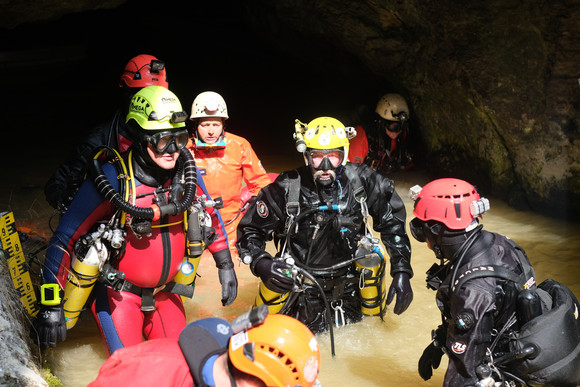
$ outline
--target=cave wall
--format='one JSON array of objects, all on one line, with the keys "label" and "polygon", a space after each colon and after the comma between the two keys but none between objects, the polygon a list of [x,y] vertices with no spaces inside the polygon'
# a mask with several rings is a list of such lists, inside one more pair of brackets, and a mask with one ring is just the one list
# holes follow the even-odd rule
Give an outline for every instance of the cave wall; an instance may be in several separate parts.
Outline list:
[{"label": "cave wall", "polygon": [[268,1],[244,0],[246,18],[257,33],[290,55],[300,55],[323,62],[327,56],[316,55],[316,51],[346,53],[358,59],[365,68],[392,88],[406,97],[412,106],[416,126],[426,149],[426,164],[432,167],[435,176],[452,175],[464,178],[507,200],[514,206],[533,209],[550,215],[563,216],[580,213],[580,193],[578,133],[580,92],[578,81],[580,71],[580,1],[528,2],[497,0],[483,2],[378,0],[354,2],[347,0],[298,0]]},{"label": "cave wall", "polygon": [[[361,1],[339,0],[218,0],[218,6],[233,8],[262,44],[274,49],[298,67],[328,68],[336,79],[352,85],[353,80],[381,92],[399,92],[409,100],[412,112],[412,125],[424,150],[424,162],[434,177],[455,176],[469,180],[487,192],[498,195],[516,207],[529,208],[554,216],[580,215],[579,138],[580,74],[580,0],[522,2],[515,0],[466,1],[448,0],[369,0]],[[58,0],[40,0],[34,3],[17,0],[0,1],[0,28],[17,30],[19,26],[49,20],[57,21],[64,15],[82,11],[112,9],[122,4],[137,6],[142,3],[120,0],[74,2]],[[161,32],[172,23],[172,17],[161,17],[157,26]],[[168,12],[169,4],[183,3],[168,1],[153,11],[161,15]],[[204,17],[192,3],[191,20]]]}]

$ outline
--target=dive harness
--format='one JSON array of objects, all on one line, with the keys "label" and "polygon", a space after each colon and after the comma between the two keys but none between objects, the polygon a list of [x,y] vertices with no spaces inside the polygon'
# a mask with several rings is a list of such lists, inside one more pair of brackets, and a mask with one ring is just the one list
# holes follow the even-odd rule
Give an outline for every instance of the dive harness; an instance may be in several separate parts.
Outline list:
[{"label": "dive harness", "polygon": [[[130,227],[137,236],[149,234],[151,227],[151,221],[156,221],[168,215],[175,216],[190,210],[191,221],[187,231],[189,246],[195,246],[192,253],[200,256],[204,246],[203,239],[204,232],[199,230],[202,226],[199,221],[199,205],[194,202],[197,184],[197,171],[194,159],[189,151],[185,148],[181,149],[177,162],[176,172],[172,180],[174,184],[168,189],[157,189],[154,193],[156,197],[155,203],[148,208],[135,206],[135,196],[129,203],[129,192],[135,192],[135,184],[132,171],[131,152],[129,154],[129,172],[118,152],[112,148],[106,147],[95,150],[93,159],[89,171],[99,191],[118,209],[113,218],[119,217],[118,227],[122,228],[127,218],[126,214],[130,216]],[[127,291],[140,296],[142,300],[141,310],[146,311],[154,310],[154,294],[158,291],[162,290],[192,298],[194,287],[175,282],[169,282],[157,288],[142,288],[125,280],[125,274],[114,268],[110,259],[101,268],[100,281],[118,291]],[[98,159],[101,154],[109,149],[115,156],[109,161],[121,165],[121,170],[117,167],[119,180],[125,180],[125,184],[120,184],[121,192],[117,192],[108,179],[104,172]],[[169,190],[169,202],[165,197],[165,193]]]}]

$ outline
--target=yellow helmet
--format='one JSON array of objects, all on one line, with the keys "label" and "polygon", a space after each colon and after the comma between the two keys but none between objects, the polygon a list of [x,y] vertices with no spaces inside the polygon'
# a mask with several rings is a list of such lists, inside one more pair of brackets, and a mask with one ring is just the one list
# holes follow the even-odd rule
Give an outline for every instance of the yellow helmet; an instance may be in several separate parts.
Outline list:
[{"label": "yellow helmet", "polygon": [[337,119],[329,117],[320,117],[313,120],[304,128],[303,139],[307,148],[312,149],[321,149],[323,150],[338,149],[342,148],[344,152],[344,158],[342,162],[342,166],[346,164],[348,158],[349,142],[347,131],[344,125]]},{"label": "yellow helmet", "polygon": [[143,130],[152,131],[167,130],[181,128],[185,127],[185,122],[187,118],[187,113],[183,111],[180,101],[174,93],[163,87],[159,86],[149,86],[143,88],[132,97],[126,119],[126,123],[133,119]]},{"label": "yellow helmet", "polygon": [[228,355],[234,367],[243,372],[255,376],[261,380],[268,386],[296,386],[309,387],[315,383],[320,369],[320,352],[318,344],[313,334],[304,324],[289,316],[277,314],[268,314],[263,323],[231,337],[228,348]]}]

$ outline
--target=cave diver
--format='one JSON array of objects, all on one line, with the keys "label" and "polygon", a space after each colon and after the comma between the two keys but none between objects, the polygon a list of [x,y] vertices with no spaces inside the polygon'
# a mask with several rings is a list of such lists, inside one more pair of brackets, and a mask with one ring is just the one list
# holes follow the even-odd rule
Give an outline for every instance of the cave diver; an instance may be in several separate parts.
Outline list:
[{"label": "cave diver", "polygon": [[[396,294],[395,314],[402,314],[412,301],[413,294],[409,280],[413,274],[410,262],[411,251],[410,242],[405,230],[406,211],[403,202],[395,190],[394,182],[363,164],[348,163],[349,137],[355,134],[334,117],[318,117],[306,125],[296,119],[294,136],[298,152],[303,153],[306,166],[281,173],[274,182],[262,189],[239,223],[237,247],[244,263],[249,264],[253,274],[262,279],[255,305],[268,304],[270,311],[289,315],[303,322],[315,333],[330,329],[332,334],[332,320],[338,326],[362,320],[363,315],[383,315]],[[388,252],[393,280],[387,293],[385,287],[385,256],[377,238],[372,235],[367,220],[370,215],[373,220],[373,227]],[[274,258],[266,250],[266,240],[276,240],[278,252]]]},{"label": "cave diver", "polygon": [[442,324],[432,332],[432,341],[420,357],[418,368],[421,377],[427,381],[439,365],[444,352],[449,358],[443,386],[464,386],[491,387],[524,385],[577,386],[580,382],[580,323],[578,319],[578,301],[569,288],[549,278],[537,285],[534,271],[523,249],[508,237],[483,230],[479,220],[490,208],[489,200],[480,196],[474,185],[459,179],[445,178],[434,180],[423,187],[413,186],[409,194],[414,203],[414,218],[410,223],[411,235],[420,242],[425,242],[440,261],[432,266],[427,273],[427,287],[437,291],[436,302],[442,314]]},{"label": "cave diver", "polygon": [[396,93],[387,93],[378,100],[374,113],[368,112],[368,108],[361,109],[355,128],[357,135],[351,140],[349,156],[349,162],[364,163],[379,173],[386,174],[399,170],[408,170],[414,166],[413,155],[409,147],[410,137],[409,125],[410,115],[410,110],[404,97]]},{"label": "cave diver", "polygon": [[74,326],[85,305],[90,305],[109,354],[120,348],[139,343],[145,338],[177,337],[186,324],[182,296],[191,297],[199,258],[206,247],[212,252],[222,289],[222,305],[230,305],[237,296],[237,281],[225,231],[218,213],[213,207],[198,176],[192,155],[187,149],[188,134],[184,123],[188,117],[174,93],[160,86],[147,86],[133,96],[126,119],[127,125],[134,141],[127,155],[123,158],[112,148],[103,148],[112,155],[104,165],[99,161],[101,150],[97,150],[89,169],[91,178],[85,181],[63,216],[51,240],[44,262],[41,309],[33,323],[33,332],[42,347],[54,347],[59,339],[66,339],[66,329]]}]

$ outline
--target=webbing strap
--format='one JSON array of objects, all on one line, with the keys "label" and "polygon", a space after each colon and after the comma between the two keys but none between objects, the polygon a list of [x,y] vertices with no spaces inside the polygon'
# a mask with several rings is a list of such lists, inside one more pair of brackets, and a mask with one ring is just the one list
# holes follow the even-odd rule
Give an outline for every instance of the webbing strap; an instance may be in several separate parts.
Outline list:
[{"label": "webbing strap", "polygon": [[290,179],[287,199],[286,208],[286,212],[288,216],[297,216],[300,212],[299,196],[300,192],[300,187],[301,181],[300,176],[297,170],[292,170],[294,171],[289,172],[288,176]]},{"label": "webbing strap", "polygon": [[350,167],[349,169],[347,164],[344,169],[347,177],[350,182],[351,182],[355,199],[358,203],[366,202],[367,197],[366,192],[358,174],[354,173]]},{"label": "webbing strap", "polygon": [[525,279],[524,273],[517,275],[505,268],[500,266],[488,265],[485,266],[475,267],[460,275],[453,285],[452,292],[457,293],[467,281],[478,278],[491,277],[496,277],[512,281],[515,283],[518,290],[522,290]]}]

